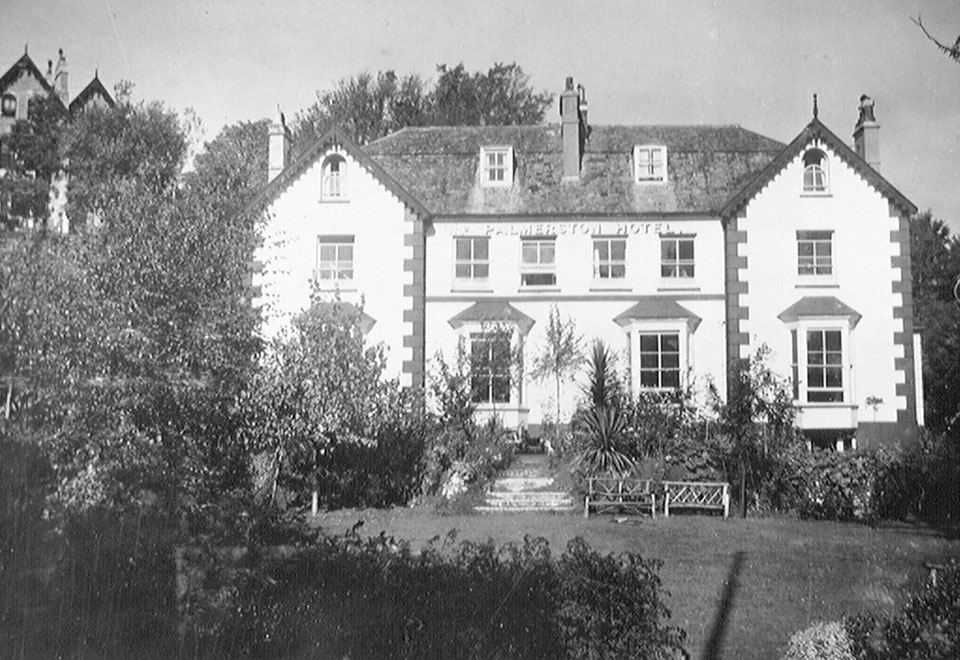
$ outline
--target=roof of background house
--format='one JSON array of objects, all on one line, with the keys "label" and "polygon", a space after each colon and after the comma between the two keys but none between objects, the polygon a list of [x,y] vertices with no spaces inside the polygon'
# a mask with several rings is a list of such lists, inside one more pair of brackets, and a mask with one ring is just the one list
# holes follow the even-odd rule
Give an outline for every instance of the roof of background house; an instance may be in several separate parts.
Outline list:
[{"label": "roof of background house", "polygon": [[102,83],[96,73],[94,77],[80,93],[70,102],[69,109],[71,113],[75,113],[79,109],[83,107],[91,99],[98,95],[102,97],[109,106],[114,106],[114,100]]},{"label": "roof of background house", "polygon": [[44,90],[50,93],[54,92],[53,88],[26,52],[0,77],[0,91],[5,90],[25,73],[31,75],[40,83]]},{"label": "roof of background house", "polygon": [[[365,153],[434,215],[489,214],[493,215],[591,213],[629,214],[716,213],[739,190],[783,150],[784,144],[736,126],[593,126],[585,143],[580,180],[572,182],[562,182],[562,138],[559,124],[540,126],[406,128],[363,147]],[[481,187],[478,175],[479,153],[481,146],[512,146],[514,155],[514,184],[508,188]],[[659,145],[667,148],[667,182],[663,184],[636,184],[633,177],[633,147],[639,145]]]}]

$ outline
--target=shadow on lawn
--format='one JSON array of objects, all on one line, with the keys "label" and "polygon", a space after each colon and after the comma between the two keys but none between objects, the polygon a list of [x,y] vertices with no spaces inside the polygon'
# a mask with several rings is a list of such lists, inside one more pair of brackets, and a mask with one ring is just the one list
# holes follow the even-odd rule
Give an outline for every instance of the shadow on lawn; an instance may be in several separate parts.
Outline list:
[{"label": "shadow on lawn", "polygon": [[745,555],[744,551],[739,551],[734,554],[721,599],[702,653],[702,660],[719,660],[722,656],[724,636],[734,607],[734,601],[739,585],[739,575],[742,568]]}]

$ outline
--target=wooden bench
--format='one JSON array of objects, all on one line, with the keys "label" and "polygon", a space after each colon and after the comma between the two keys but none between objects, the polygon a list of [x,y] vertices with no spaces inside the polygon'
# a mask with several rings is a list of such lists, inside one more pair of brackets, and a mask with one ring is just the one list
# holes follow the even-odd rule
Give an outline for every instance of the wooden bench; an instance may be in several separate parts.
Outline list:
[{"label": "wooden bench", "polygon": [[632,478],[604,477],[590,477],[587,483],[587,493],[585,497],[584,517],[588,518],[592,507],[597,513],[621,512],[650,510],[651,516],[656,516],[656,494],[653,490],[651,480]]},{"label": "wooden bench", "polygon": [[720,510],[725,518],[729,516],[729,484],[717,482],[679,482],[669,481],[663,483],[664,493],[664,516],[669,516],[671,508],[678,509],[682,508]]}]

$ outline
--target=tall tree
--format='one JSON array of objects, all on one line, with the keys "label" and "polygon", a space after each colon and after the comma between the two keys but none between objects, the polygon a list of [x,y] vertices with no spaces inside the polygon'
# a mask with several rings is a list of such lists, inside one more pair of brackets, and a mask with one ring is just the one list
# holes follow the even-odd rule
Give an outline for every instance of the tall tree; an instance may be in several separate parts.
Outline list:
[{"label": "tall tree", "polygon": [[48,217],[52,183],[62,169],[59,150],[66,114],[62,104],[55,96],[36,96],[30,99],[27,119],[15,121],[10,134],[0,143],[0,159],[7,174],[0,178],[0,222],[7,230],[15,230],[31,223],[40,228],[45,228]]},{"label": "tall tree", "polygon": [[950,45],[943,43],[931,34],[923,24],[920,15],[915,18],[911,17],[911,21],[915,23],[922,31],[926,37],[936,45],[941,52],[954,61],[960,62],[960,36],[955,40],[954,44]]},{"label": "tall tree", "polygon": [[553,97],[548,93],[535,91],[531,88],[529,78],[518,64],[496,64],[486,72],[469,73],[462,63],[452,67],[442,64],[437,67],[438,79],[429,87],[416,75],[400,77],[393,71],[361,74],[338,82],[334,89],[317,93],[317,101],[305,111],[297,115],[293,128],[295,148],[301,149],[310,144],[332,126],[340,126],[360,143],[364,144],[407,126],[436,125],[500,125],[535,124],[542,121]]},{"label": "tall tree", "polygon": [[929,211],[913,218],[911,222],[911,258],[915,312],[917,324],[922,329],[923,343],[923,367],[926,422],[928,427],[939,430],[953,426],[960,415],[960,341],[960,305],[954,296],[954,289],[960,277],[960,238],[951,235],[947,224],[933,218]]}]

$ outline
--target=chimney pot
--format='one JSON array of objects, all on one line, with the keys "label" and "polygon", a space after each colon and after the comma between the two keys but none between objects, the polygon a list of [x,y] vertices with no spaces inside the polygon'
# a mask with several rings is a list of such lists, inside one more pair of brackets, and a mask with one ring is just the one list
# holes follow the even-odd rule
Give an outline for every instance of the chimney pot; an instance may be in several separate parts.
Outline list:
[{"label": "chimney pot", "polygon": [[574,82],[572,77],[567,77],[565,88],[560,97],[562,147],[563,179],[568,181],[579,180],[584,134],[580,110],[580,92],[574,88]]},{"label": "chimney pot", "polygon": [[854,131],[854,148],[857,154],[874,169],[880,171],[880,150],[879,131],[880,125],[876,122],[874,110],[874,101],[865,94],[860,97],[859,104],[859,116]]}]

